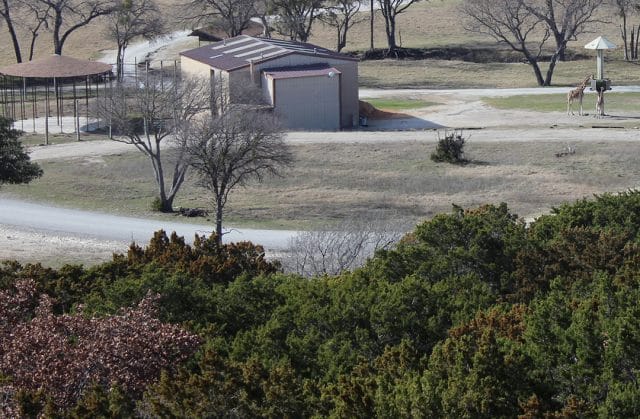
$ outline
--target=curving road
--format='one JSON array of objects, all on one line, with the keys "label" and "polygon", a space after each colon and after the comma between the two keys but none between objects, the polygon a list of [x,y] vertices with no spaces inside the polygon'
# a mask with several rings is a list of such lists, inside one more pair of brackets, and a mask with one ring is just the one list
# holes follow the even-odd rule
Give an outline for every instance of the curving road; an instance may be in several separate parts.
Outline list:
[{"label": "curving road", "polygon": [[[192,242],[195,234],[208,236],[212,231],[212,226],[203,224],[192,224],[118,216],[101,213],[68,209],[4,198],[0,198],[0,225],[10,226],[14,228],[65,236],[72,235],[77,237],[129,243],[134,242],[143,244],[147,243],[155,231],[162,229],[168,232],[175,232],[179,235],[184,237],[188,242]],[[289,240],[297,232],[282,230],[235,229],[229,229],[223,238],[224,242],[250,241],[264,246],[266,250],[273,252],[283,250],[288,246]]]},{"label": "curving road", "polygon": [[[471,141],[501,141],[520,142],[544,140],[571,143],[589,141],[634,141],[640,138],[640,115],[628,114],[595,119],[591,116],[568,116],[562,103],[558,103],[558,112],[533,112],[518,110],[497,111],[483,104],[480,98],[484,96],[502,96],[528,94],[542,94],[566,92],[568,88],[536,88],[532,89],[490,89],[429,90],[425,89],[401,90],[377,90],[361,89],[361,97],[401,96],[431,99],[442,104],[416,111],[405,118],[374,121],[368,129],[337,132],[288,132],[286,140],[292,144],[325,143],[370,143],[396,141],[414,141],[435,142],[438,136],[426,130],[437,128],[474,129],[468,132]],[[206,234],[212,230],[212,225],[189,224],[143,219],[67,209],[19,201],[0,197],[0,231],[7,238],[13,237],[12,232],[5,233],[1,227],[25,231],[37,231],[45,235],[95,239],[105,241],[147,243],[154,230],[174,231],[191,241],[195,234]],[[130,145],[109,141],[90,141],[31,148],[30,153],[33,160],[61,159],[122,153],[133,149]],[[285,249],[295,232],[245,229],[232,229],[224,238],[225,242],[247,240],[261,244],[272,254]],[[616,91],[639,92],[640,86],[616,87]],[[5,247],[19,243],[21,239],[13,239]],[[606,130],[591,128],[602,128],[606,125]]]}]

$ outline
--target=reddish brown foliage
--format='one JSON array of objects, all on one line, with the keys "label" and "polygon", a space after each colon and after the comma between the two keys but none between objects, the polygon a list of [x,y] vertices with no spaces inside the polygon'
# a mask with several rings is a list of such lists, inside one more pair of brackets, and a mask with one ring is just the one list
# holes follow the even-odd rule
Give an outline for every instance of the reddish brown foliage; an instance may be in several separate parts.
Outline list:
[{"label": "reddish brown foliage", "polygon": [[10,395],[13,389],[35,392],[41,390],[60,408],[71,407],[93,385],[99,385],[106,389],[116,385],[135,397],[141,394],[147,386],[159,377],[161,370],[168,369],[189,357],[199,345],[199,339],[177,326],[161,323],[156,317],[156,302],[160,296],[148,294],[137,307],[125,309],[118,315],[101,318],[89,318],[82,315],[81,308],[77,314],[55,316],[52,311],[52,300],[47,296],[40,296],[40,303],[34,308],[36,290],[34,281],[19,281],[11,292],[0,291],[0,374],[9,378],[12,387],[7,386],[0,396],[4,413],[9,413],[10,405],[15,402]]},{"label": "reddish brown foliage", "polygon": [[197,277],[216,283],[227,283],[233,281],[239,274],[244,273],[254,275],[274,273],[279,269],[279,264],[266,261],[264,250],[261,246],[246,242],[226,244],[219,244],[214,233],[208,238],[196,235],[193,246],[187,245],[182,237],[177,236],[174,231],[169,238],[164,231],[160,230],[155,233],[148,246],[144,249],[134,244],[130,246],[127,256],[128,264],[147,264],[153,262],[172,270],[181,270]]}]

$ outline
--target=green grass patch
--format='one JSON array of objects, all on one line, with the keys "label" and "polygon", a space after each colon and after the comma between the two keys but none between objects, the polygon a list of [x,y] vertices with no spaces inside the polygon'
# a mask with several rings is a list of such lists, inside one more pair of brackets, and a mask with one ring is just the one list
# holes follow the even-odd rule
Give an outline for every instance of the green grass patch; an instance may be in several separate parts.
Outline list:
[{"label": "green grass patch", "polygon": [[[542,94],[538,95],[524,95],[505,97],[482,97],[483,102],[497,109],[514,109],[543,112],[557,112],[560,110],[566,110],[566,94]],[[605,94],[605,109],[608,114],[619,112],[636,112],[640,113],[640,93],[615,93],[611,92]],[[586,109],[588,106],[595,107],[595,93],[590,92],[585,94],[583,101],[583,105]],[[574,111],[578,110],[578,104],[574,103]]]},{"label": "green grass patch", "polygon": [[438,105],[438,103],[415,99],[393,98],[371,98],[366,101],[378,109],[394,111],[417,109]]}]

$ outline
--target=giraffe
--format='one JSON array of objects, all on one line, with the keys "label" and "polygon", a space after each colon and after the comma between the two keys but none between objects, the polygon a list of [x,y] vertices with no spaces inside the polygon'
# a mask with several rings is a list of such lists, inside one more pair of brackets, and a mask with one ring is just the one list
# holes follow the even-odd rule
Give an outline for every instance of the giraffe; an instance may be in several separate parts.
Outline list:
[{"label": "giraffe", "polygon": [[584,91],[586,87],[589,82],[593,77],[593,75],[589,75],[574,89],[567,93],[567,115],[570,111],[573,116],[574,114],[572,108],[573,102],[577,99],[580,105],[579,115],[583,115],[583,103]]}]

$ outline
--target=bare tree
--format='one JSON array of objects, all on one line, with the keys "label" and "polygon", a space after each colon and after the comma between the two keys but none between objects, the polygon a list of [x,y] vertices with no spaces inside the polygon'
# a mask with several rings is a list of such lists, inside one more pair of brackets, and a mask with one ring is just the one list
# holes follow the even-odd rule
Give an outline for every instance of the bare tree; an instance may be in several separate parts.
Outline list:
[{"label": "bare tree", "polygon": [[16,62],[20,63],[22,60],[21,50],[18,37],[16,30],[14,19],[15,14],[17,13],[17,9],[21,6],[21,2],[17,0],[2,0],[2,4],[0,6],[0,15],[4,21],[7,27],[7,29],[10,35],[14,51],[16,58]]},{"label": "bare tree", "polygon": [[132,40],[137,38],[152,39],[160,36],[166,32],[164,21],[154,0],[117,0],[115,10],[108,17],[107,35],[109,39],[115,41],[117,45],[116,70],[117,81],[122,81],[123,73],[123,64],[126,49]]},{"label": "bare tree", "polygon": [[2,0],[0,7],[0,16],[5,23],[10,36],[17,63],[23,62],[22,51],[19,38],[15,28],[26,28],[31,34],[29,61],[33,56],[35,42],[41,28],[46,26],[49,8],[35,7],[31,1],[23,0]]},{"label": "bare tree", "polygon": [[255,17],[259,18],[263,26],[263,31],[262,36],[266,38],[271,38],[270,17],[268,13],[270,8],[269,1],[271,0],[254,0],[254,6],[256,14]]},{"label": "bare tree", "polygon": [[396,39],[396,20],[397,16],[408,9],[412,5],[421,0],[378,0],[378,2],[380,9],[385,21],[385,29],[388,45],[388,54],[396,54],[398,47]]},{"label": "bare tree", "polygon": [[252,180],[262,181],[265,175],[281,175],[283,169],[293,163],[293,156],[284,140],[283,132],[275,116],[270,112],[255,110],[255,108],[237,105],[228,108],[225,112],[212,118],[205,118],[195,121],[184,131],[183,136],[188,144],[189,164],[198,177],[198,184],[212,193],[216,214],[216,238],[221,244],[223,233],[222,225],[224,208],[227,203],[230,192]]},{"label": "bare tree", "polygon": [[[461,7],[463,12],[469,19],[468,30],[490,35],[498,41],[506,43],[513,50],[523,54],[528,64],[532,66],[538,85],[545,85],[545,78],[543,78],[539,63],[543,47],[550,36],[549,32],[545,30],[543,22],[536,16],[519,0],[465,0]],[[550,80],[551,76],[546,76]]]},{"label": "bare tree", "polygon": [[[589,23],[596,22],[595,13],[605,0],[477,0],[465,0],[461,8],[471,21],[467,29],[488,34],[499,41],[507,44],[514,50],[521,53],[532,67],[539,85],[546,86],[551,85],[553,74],[558,61],[564,60],[568,42],[575,41],[578,35],[584,33]],[[539,63],[543,49],[551,36],[556,43],[544,78]]]},{"label": "bare tree", "polygon": [[31,36],[29,51],[29,56],[28,60],[32,61],[35,50],[35,45],[41,29],[48,29],[48,21],[50,18],[51,7],[42,7],[42,6],[29,1],[21,1],[22,6],[20,16],[17,21],[22,28],[27,28]]},{"label": "bare tree", "polygon": [[48,26],[52,31],[55,54],[62,54],[64,44],[70,35],[78,29],[87,25],[97,18],[108,14],[113,11],[115,6],[112,0],[29,0],[31,5],[42,10],[49,10],[48,17]]},{"label": "bare tree", "polygon": [[[588,24],[599,21],[595,16],[595,12],[602,7],[605,0],[518,0],[523,2],[524,6],[535,16],[542,21],[555,40],[556,46],[550,61],[550,67],[555,66],[558,61],[564,61],[568,42],[577,40],[577,36],[584,32]],[[547,85],[550,85],[552,71],[547,73],[548,80],[545,80]]]},{"label": "bare tree", "polygon": [[269,6],[269,10],[272,15],[277,15],[277,19],[275,22],[275,27],[278,32],[283,35],[294,41],[306,42],[310,36],[313,23],[317,18],[319,12],[323,5],[324,0],[270,0]]},{"label": "bare tree", "polygon": [[358,13],[362,4],[362,0],[331,0],[325,5],[323,10],[319,17],[320,20],[337,30],[337,45],[336,49],[339,53],[346,45],[347,41],[347,32],[355,24],[363,21],[364,17],[357,18]]},{"label": "bare tree", "polygon": [[234,37],[240,35],[249,25],[252,17],[259,15],[256,9],[257,3],[253,0],[191,0],[184,4],[184,11],[181,15],[181,19],[195,23],[199,25],[205,24],[221,30],[229,37]]},{"label": "bare tree", "polygon": [[637,26],[632,23],[629,30],[629,20],[633,15],[637,15],[640,11],[640,1],[634,0],[611,0],[612,5],[614,8],[617,15],[621,20],[620,27],[620,33],[623,43],[623,47],[624,59],[628,61],[638,59],[638,42],[640,39],[640,25]]},{"label": "bare tree", "polygon": [[378,250],[391,248],[402,236],[405,229],[381,219],[366,219],[360,218],[345,220],[333,228],[302,232],[291,239],[282,261],[283,266],[286,271],[293,272],[303,276],[310,277],[321,275],[337,275],[346,270],[352,270],[360,266]]},{"label": "bare tree", "polygon": [[[183,183],[188,166],[187,164],[184,145],[173,138],[182,131],[183,127],[204,111],[209,109],[209,85],[207,81],[198,79],[184,79],[171,84],[167,81],[162,81],[159,76],[150,76],[142,86],[121,84],[116,85],[107,101],[101,103],[99,110],[100,116],[111,123],[112,128],[117,134],[112,140],[133,145],[148,157],[153,169],[154,178],[158,188],[159,209],[164,212],[172,212],[174,198]],[[170,185],[165,184],[165,165],[172,168],[172,176]]]}]

